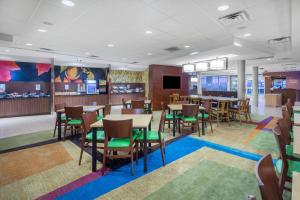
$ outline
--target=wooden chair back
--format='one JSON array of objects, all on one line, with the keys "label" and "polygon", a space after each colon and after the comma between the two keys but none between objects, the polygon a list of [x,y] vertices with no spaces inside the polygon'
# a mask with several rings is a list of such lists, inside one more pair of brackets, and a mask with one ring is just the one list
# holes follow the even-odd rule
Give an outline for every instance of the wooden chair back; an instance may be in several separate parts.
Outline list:
[{"label": "wooden chair back", "polygon": [[201,98],[194,98],[191,100],[193,104],[195,104],[200,105],[202,101],[201,102]]},{"label": "wooden chair back", "polygon": [[144,100],[131,100],[131,108],[136,109],[144,109],[145,104]]},{"label": "wooden chair back", "polygon": [[89,112],[85,113],[82,115],[83,125],[83,130],[82,139],[85,140],[87,133],[90,132],[91,128],[91,124],[95,123],[97,120],[97,112],[95,111],[93,112]]},{"label": "wooden chair back", "polygon": [[106,104],[104,108],[104,114],[103,112],[104,117],[111,114],[111,105],[110,104]]},{"label": "wooden chair back", "polygon": [[143,109],[136,109],[132,108],[130,109],[121,109],[121,114],[145,114],[145,110]]},{"label": "wooden chair back", "polygon": [[165,112],[166,111],[166,107],[164,102],[162,100],[161,102],[161,106],[162,112]]},{"label": "wooden chair back", "polygon": [[222,100],[218,101],[218,112],[221,113],[228,113],[229,105],[229,101],[220,101]]},{"label": "wooden chair back", "polygon": [[211,112],[212,107],[212,103],[211,100],[205,100],[203,103],[203,107],[205,108],[205,112],[208,114],[212,113]]},{"label": "wooden chair back", "polygon": [[169,96],[170,102],[170,104],[175,104],[178,100],[179,102],[179,94],[172,94]]},{"label": "wooden chair back", "polygon": [[105,134],[105,140],[108,141],[108,138],[127,138],[129,137],[132,144],[132,129],[133,121],[132,119],[120,120],[111,120],[103,119],[103,126]]},{"label": "wooden chair back", "polygon": [[283,192],[286,180],[287,180],[288,169],[288,165],[286,151],[285,147],[286,143],[285,142],[279,126],[276,126],[273,131],[274,135],[275,138],[279,149],[279,154],[281,155],[278,157],[282,159],[282,170],[279,175],[279,185],[280,193],[283,194]]},{"label": "wooden chair back", "polygon": [[291,142],[290,132],[291,126],[291,122],[290,124],[287,120],[283,119],[279,119],[277,122],[278,128],[279,128],[282,135],[283,139],[286,144],[290,144]]},{"label": "wooden chair back", "polygon": [[57,111],[65,108],[66,107],[66,103],[61,103],[59,104],[55,104],[54,109],[56,113]]},{"label": "wooden chair back", "polygon": [[282,195],[281,197],[278,185],[278,180],[273,164],[272,158],[270,154],[268,154],[260,159],[257,164],[256,167],[255,171],[261,195],[263,200],[282,200]]},{"label": "wooden chair back", "polygon": [[183,104],[182,107],[182,115],[186,117],[198,117],[199,109],[199,105],[191,104]]},{"label": "wooden chair back", "polygon": [[293,104],[290,98],[288,98],[286,104],[286,108],[290,116],[291,118],[293,114]]},{"label": "wooden chair back", "polygon": [[180,96],[179,99],[179,101],[183,101],[188,102],[190,101],[190,97],[188,96]]},{"label": "wooden chair back", "polygon": [[162,111],[160,120],[158,132],[159,139],[161,142],[161,134],[159,133],[163,132],[165,123],[165,115],[166,115],[164,111]]},{"label": "wooden chair back", "polygon": [[122,100],[122,104],[124,109],[128,108],[127,107],[126,101],[123,97]]},{"label": "wooden chair back", "polygon": [[239,104],[238,109],[239,111],[244,113],[248,112],[248,109],[247,100],[239,100],[239,102],[238,106]]},{"label": "wooden chair back", "polygon": [[83,109],[83,107],[81,106],[77,106],[73,107],[65,107],[65,112],[67,119],[82,119]]}]

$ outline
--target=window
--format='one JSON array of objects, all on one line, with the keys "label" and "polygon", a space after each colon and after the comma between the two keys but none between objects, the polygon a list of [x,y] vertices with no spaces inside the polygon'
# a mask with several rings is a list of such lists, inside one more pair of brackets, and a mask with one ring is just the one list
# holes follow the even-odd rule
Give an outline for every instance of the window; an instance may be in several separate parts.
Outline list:
[{"label": "window", "polygon": [[231,76],[231,86],[230,91],[237,91],[238,87],[238,80],[237,76]]},{"label": "window", "polygon": [[202,89],[205,91],[227,91],[227,87],[228,77],[226,76],[206,76],[202,77]]}]

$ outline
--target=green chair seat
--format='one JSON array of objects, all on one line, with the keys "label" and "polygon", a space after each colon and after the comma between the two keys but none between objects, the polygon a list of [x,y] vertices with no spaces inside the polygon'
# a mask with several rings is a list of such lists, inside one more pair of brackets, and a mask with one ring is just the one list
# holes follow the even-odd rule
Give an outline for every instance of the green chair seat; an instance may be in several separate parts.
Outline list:
[{"label": "green chair seat", "polygon": [[[288,167],[289,165],[288,172],[288,177],[292,178],[293,171],[294,172],[299,172],[300,174],[300,162],[296,161],[294,161],[288,160]],[[281,159],[277,161],[275,165],[276,172],[279,174],[281,173],[282,169],[282,161]]]},{"label": "green chair seat", "polygon": [[82,124],[82,120],[74,119],[67,122],[69,123],[67,124],[72,125],[81,125]]},{"label": "green chair seat", "polygon": [[98,115],[97,117],[97,121],[99,121],[103,119],[103,115]]},{"label": "green chair seat", "polygon": [[290,118],[291,122],[294,122],[294,117],[292,117]]},{"label": "green chair seat", "polygon": [[[205,113],[204,114],[204,119],[210,118],[209,117],[209,115]],[[202,119],[202,114],[199,114],[198,117],[200,119]]]},{"label": "green chair seat", "polygon": [[65,115],[63,115],[62,117],[61,115],[61,120],[63,121],[67,121],[65,120],[67,119]]},{"label": "green chair seat", "polygon": [[133,135],[137,135],[141,134],[142,131],[139,129],[133,129]]},{"label": "green chair seat", "polygon": [[[127,138],[112,138],[108,143],[108,147],[111,148],[125,148],[130,146],[130,139],[129,137]],[[137,135],[133,135],[133,142],[136,139]]]},{"label": "green chair seat", "polygon": [[[158,131],[147,131],[147,140],[159,140]],[[140,134],[136,139],[136,140],[140,141],[144,140],[144,134]],[[163,133],[159,133],[161,134],[161,139],[165,138],[164,137],[164,134]]]},{"label": "green chair seat", "polygon": [[182,120],[188,122],[193,122],[197,120],[197,118],[195,117],[183,117],[185,116],[181,117]]},{"label": "green chair seat", "polygon": [[[167,120],[173,120],[173,114],[166,114],[165,117]],[[180,116],[181,115],[175,115],[175,119],[178,119]]]},{"label": "green chair seat", "polygon": [[289,156],[293,156],[293,145],[287,145],[285,146],[286,150],[286,154]]},{"label": "green chair seat", "polygon": [[[97,135],[96,136],[97,140],[104,140],[105,138],[105,136],[104,131],[97,131]],[[93,133],[91,132],[89,132],[86,137],[87,140],[91,141],[93,138]]]}]

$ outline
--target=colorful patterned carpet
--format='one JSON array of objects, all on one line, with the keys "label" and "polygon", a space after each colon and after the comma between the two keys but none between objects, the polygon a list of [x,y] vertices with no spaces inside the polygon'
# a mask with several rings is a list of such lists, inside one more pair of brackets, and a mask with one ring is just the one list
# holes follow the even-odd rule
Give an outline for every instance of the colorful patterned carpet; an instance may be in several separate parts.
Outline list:
[{"label": "colorful patterned carpet", "polygon": [[[167,165],[162,167],[160,152],[154,151],[148,155],[150,172],[145,175],[143,171],[143,162],[141,157],[138,164],[135,163],[135,176],[131,176],[130,169],[130,164],[124,163],[111,171],[107,171],[103,177],[101,171],[91,174],[91,158],[88,153],[84,153],[82,165],[78,166],[80,148],[69,140],[0,154],[0,199],[93,199],[97,198],[104,199],[218,199],[246,199],[249,194],[255,195],[260,200],[260,196],[254,173],[255,162],[265,153],[272,153],[276,159],[277,153],[276,141],[271,131],[275,124],[276,118],[268,117],[255,124],[244,124],[234,123],[230,126],[223,124],[217,128],[214,124],[214,134],[207,129],[206,135],[199,138],[196,134],[179,138],[167,145],[166,156]],[[101,169],[101,162],[96,165]],[[289,195],[284,199],[290,199]]]}]

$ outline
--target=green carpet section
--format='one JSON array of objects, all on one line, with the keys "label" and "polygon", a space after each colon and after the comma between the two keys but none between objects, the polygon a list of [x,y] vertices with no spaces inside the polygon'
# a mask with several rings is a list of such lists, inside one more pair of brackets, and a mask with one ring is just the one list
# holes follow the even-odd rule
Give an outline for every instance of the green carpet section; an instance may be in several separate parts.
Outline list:
[{"label": "green carpet section", "polygon": [[254,139],[250,142],[250,146],[259,150],[262,150],[266,152],[267,153],[277,153],[278,151],[278,147],[276,141],[276,140],[273,133],[272,132],[262,131],[256,135]]},{"label": "green carpet section", "polygon": [[0,151],[6,150],[27,145],[41,142],[53,139],[53,130],[47,130],[49,131],[44,131],[40,132],[25,134],[11,137],[0,139]]},{"label": "green carpet section", "polygon": [[195,167],[186,172],[182,175],[171,181],[164,186],[160,189],[150,195],[145,199],[150,200],[155,200],[162,199],[160,200],[171,199],[183,199],[181,200],[189,199],[194,200],[192,199],[219,200],[219,199],[226,200],[237,200],[246,199],[249,194],[256,196],[257,200],[260,199],[260,194],[255,175],[246,171],[224,165],[211,161],[203,160]]},{"label": "green carpet section", "polygon": [[269,117],[270,116],[263,115],[251,114],[251,118],[253,122],[259,122]]}]

